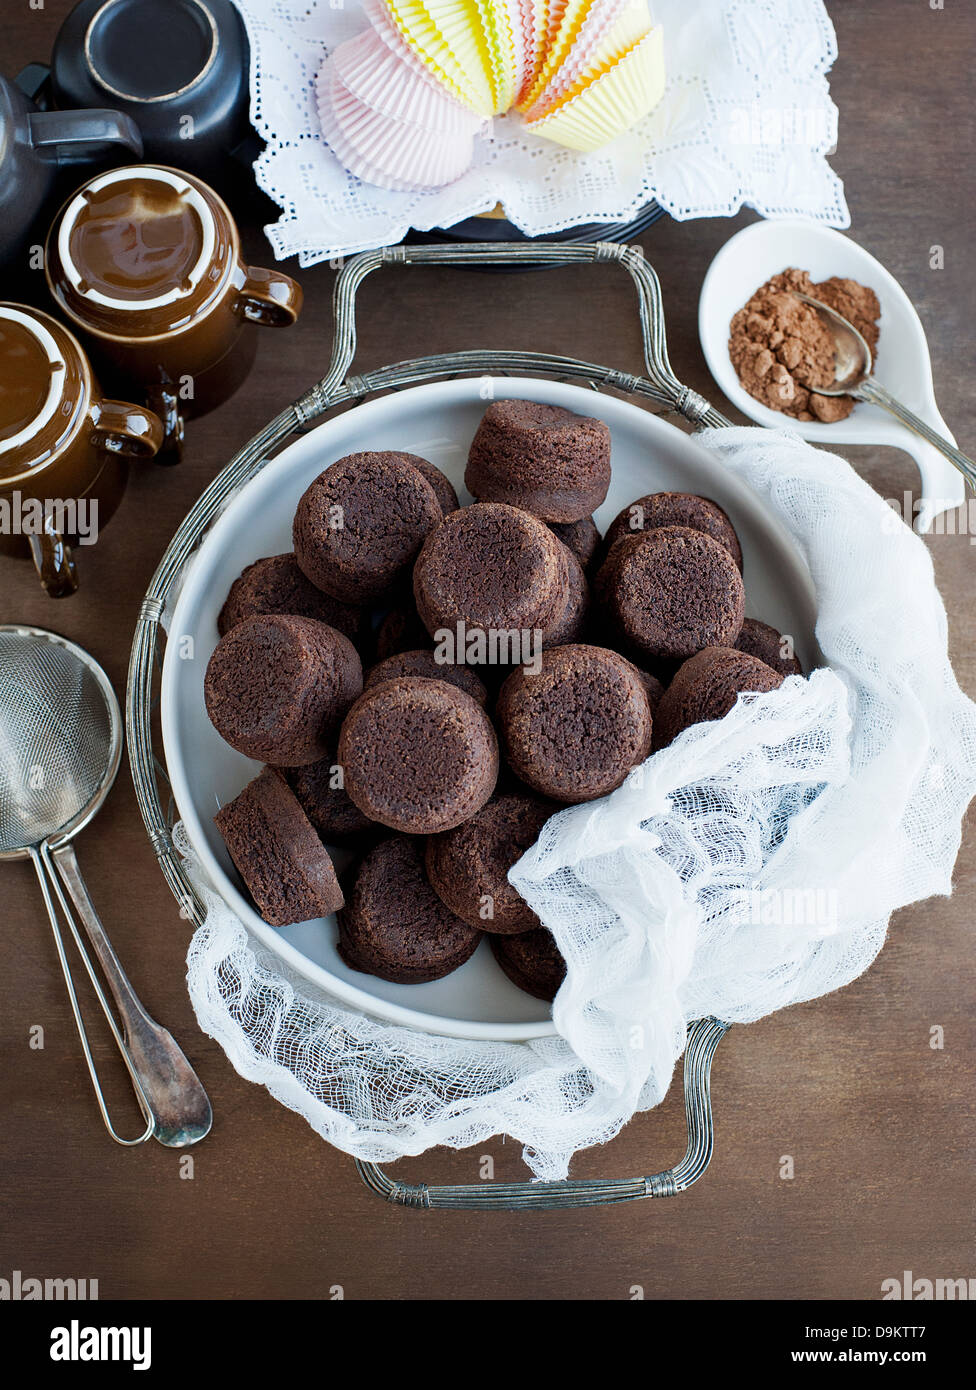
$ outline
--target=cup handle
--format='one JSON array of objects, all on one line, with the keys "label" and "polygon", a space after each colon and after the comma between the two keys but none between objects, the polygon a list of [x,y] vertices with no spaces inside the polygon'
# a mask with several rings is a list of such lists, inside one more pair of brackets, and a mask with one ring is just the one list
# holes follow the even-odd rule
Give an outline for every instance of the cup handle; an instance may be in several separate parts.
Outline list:
[{"label": "cup handle", "polygon": [[295,323],[301,310],[304,295],[299,284],[290,277],[277,271],[256,267],[246,267],[245,282],[238,294],[234,306],[235,311],[248,321],[267,326],[286,327]]},{"label": "cup handle", "polygon": [[50,598],[61,598],[69,596],[78,589],[77,572],[70,545],[53,527],[46,524],[42,534],[32,534],[28,537],[33,561],[42,585]]},{"label": "cup handle", "polygon": [[159,417],[152,411],[134,404],[112,400],[98,400],[92,404],[90,416],[93,430],[93,443],[109,452],[129,457],[151,459],[158,454],[164,439],[164,426]]},{"label": "cup handle", "polygon": [[143,153],[143,144],[140,132],[134,121],[127,115],[107,108],[95,108],[86,110],[52,111],[31,112],[28,116],[28,124],[30,144],[35,149],[52,148],[59,159],[74,155],[83,157],[97,152],[98,147],[108,144],[122,145],[141,160]]},{"label": "cup handle", "polygon": [[146,400],[151,411],[160,419],[163,429],[163,439],[157,458],[158,464],[171,465],[178,463],[182,460],[184,440],[184,420],[179,408],[179,402],[173,387],[166,383],[156,383],[146,387]]}]

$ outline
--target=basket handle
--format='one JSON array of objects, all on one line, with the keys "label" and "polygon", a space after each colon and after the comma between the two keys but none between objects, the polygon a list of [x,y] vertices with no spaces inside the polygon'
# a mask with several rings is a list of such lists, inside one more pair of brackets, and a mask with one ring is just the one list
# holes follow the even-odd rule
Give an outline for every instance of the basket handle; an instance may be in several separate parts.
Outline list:
[{"label": "basket handle", "polygon": [[377,1164],[357,1160],[357,1168],[366,1186],[392,1204],[416,1208],[543,1210],[589,1207],[646,1198],[674,1196],[688,1188],[702,1176],[712,1158],[714,1136],[710,1094],[710,1071],[715,1050],[730,1025],[713,1017],[696,1020],[688,1029],[683,1071],[688,1142],[684,1158],[676,1167],[648,1177],[618,1180],[580,1180],[499,1184],[488,1182],[468,1185],[431,1187],[426,1184],[413,1185],[391,1180]]},{"label": "basket handle", "polygon": [[[493,243],[396,245],[358,254],[343,264],[336,278],[334,293],[334,330],[332,358],[328,373],[294,405],[302,425],[321,414],[340,396],[357,348],[356,296],[364,279],[382,266],[483,266],[521,268],[601,263],[622,265],[630,274],[637,293],[644,361],[647,375],[643,393],[678,412],[696,426],[725,426],[731,422],[712,408],[706,399],[677,380],[668,357],[660,283],[655,271],[640,247],[604,241],[574,245],[519,243]],[[552,359],[574,367],[579,366],[570,359]]]}]

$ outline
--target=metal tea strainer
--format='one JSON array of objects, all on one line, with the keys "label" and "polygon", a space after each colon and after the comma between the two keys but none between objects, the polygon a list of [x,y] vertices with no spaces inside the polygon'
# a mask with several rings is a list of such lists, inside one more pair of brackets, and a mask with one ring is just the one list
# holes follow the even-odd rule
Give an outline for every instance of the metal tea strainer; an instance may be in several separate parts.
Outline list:
[{"label": "metal tea strainer", "polygon": [[[205,1090],[171,1034],[147,1015],[122,968],[90,900],[70,841],[96,815],[115,779],[122,751],[122,723],[117,699],[105,673],[87,652],[53,632],[20,625],[0,625],[0,860],[30,857],[35,867],[54,936],[58,957],[99,1109],[108,1132],[117,1143],[132,1147],[154,1137],[166,1147],[184,1147],[206,1136],[212,1124],[212,1110]],[[59,905],[133,1083],[147,1129],[135,1139],[124,1139],[117,1133],[109,1115],[72,978],[55,902]],[[104,973],[121,1020],[121,1032],[83,941],[68,901],[70,897]]]}]

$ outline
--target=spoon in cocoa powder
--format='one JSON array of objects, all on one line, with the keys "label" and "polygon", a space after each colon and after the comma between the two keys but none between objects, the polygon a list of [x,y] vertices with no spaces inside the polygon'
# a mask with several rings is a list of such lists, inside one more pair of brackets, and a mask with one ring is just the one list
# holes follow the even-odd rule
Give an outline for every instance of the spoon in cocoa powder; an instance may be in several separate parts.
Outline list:
[{"label": "spoon in cocoa powder", "polygon": [[961,472],[976,492],[976,464],[878,383],[872,376],[873,362],[871,349],[861,333],[849,321],[833,308],[796,290],[791,290],[794,296],[815,309],[833,337],[835,348],[835,381],[833,386],[816,385],[817,394],[828,396],[848,396],[880,406],[937,449]]}]

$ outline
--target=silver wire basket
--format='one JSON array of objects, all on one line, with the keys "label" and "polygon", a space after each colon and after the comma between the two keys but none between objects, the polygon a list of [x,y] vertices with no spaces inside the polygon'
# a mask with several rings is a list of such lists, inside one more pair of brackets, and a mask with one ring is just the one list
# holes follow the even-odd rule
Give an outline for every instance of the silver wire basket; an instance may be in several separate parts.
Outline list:
[{"label": "silver wire basket", "polygon": [[[730,422],[675,376],[668,358],[659,279],[640,248],[605,242],[574,245],[503,243],[394,246],[363,253],[347,261],[337,276],[334,295],[335,326],[331,366],[325,376],[257,433],[212,481],[180,525],[155,572],[140,609],[131,652],[126,696],[126,723],[129,758],[139,807],[160,867],[184,914],[200,925],[206,913],[171,839],[176,812],[169,794],[164,756],[155,752],[153,721],[165,634],[160,619],[175,595],[184,569],[233,494],[257,475],[283,444],[306,431],[312,421],[339,407],[357,405],[377,393],[425,382],[476,374],[549,376],[648,400],[679,414],[695,426],[727,426]],[[628,270],[636,291],[646,375],[640,376],[570,357],[526,351],[472,350],[413,359],[350,376],[356,348],[356,294],[370,273],[385,266],[488,266],[494,268],[556,267],[579,264],[617,264]],[[714,1018],[702,1018],[689,1025],[683,1071],[688,1150],[680,1162],[664,1172],[637,1178],[435,1186],[398,1182],[373,1163],[356,1160],[358,1171],[369,1189],[395,1205],[429,1208],[559,1209],[678,1195],[699,1179],[708,1167],[714,1146],[709,1074],[716,1047],[730,1025]]]}]

